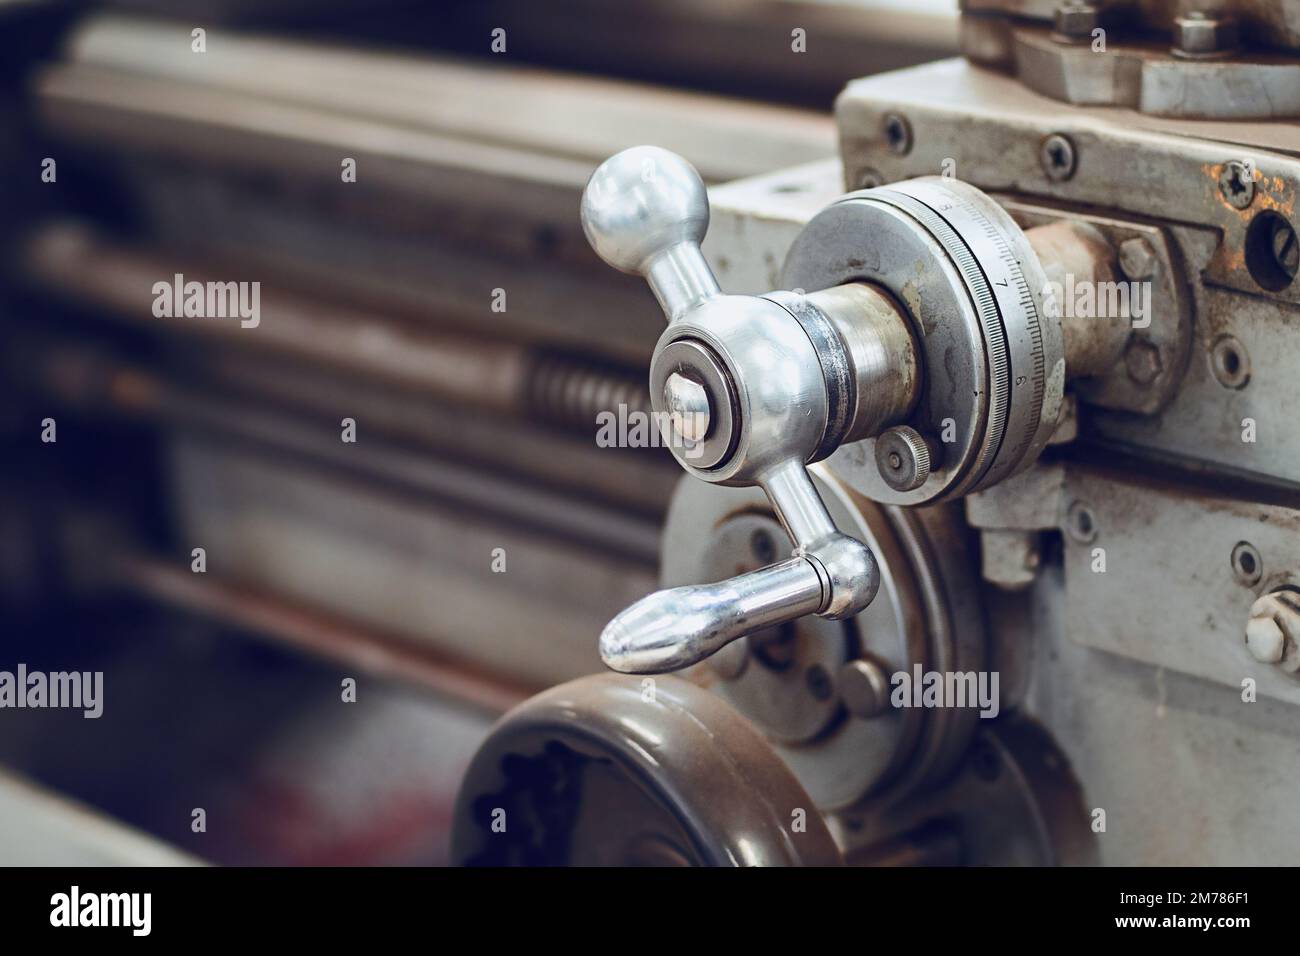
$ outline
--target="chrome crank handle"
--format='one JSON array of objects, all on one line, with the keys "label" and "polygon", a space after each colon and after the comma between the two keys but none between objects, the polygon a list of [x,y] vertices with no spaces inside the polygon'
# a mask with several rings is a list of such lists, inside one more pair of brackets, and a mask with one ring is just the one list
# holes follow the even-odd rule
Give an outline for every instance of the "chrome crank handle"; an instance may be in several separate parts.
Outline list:
[{"label": "chrome crank handle", "polygon": [[[760,484],[794,543],[794,556],[789,560],[715,584],[690,586],[654,593],[622,612],[605,628],[600,643],[602,659],[613,670],[636,673],[662,672],[693,664],[747,633],[814,613],[838,620],[867,607],[879,586],[879,571],[868,547],[838,532],[804,465],[817,451],[826,426],[827,387],[811,337],[791,312],[774,300],[745,296],[724,296],[700,249],[709,221],[708,195],[697,173],[685,160],[656,147],[634,147],[611,158],[594,173],[582,200],[582,224],[593,249],[614,268],[645,277],[663,308],[670,327],[656,351],[656,363],[672,348],[689,344],[682,354],[729,354],[732,373],[718,373],[687,358],[672,360],[661,395],[651,395],[657,410],[668,410],[680,436],[693,442],[714,438],[719,448],[734,447],[743,431],[763,436],[744,452],[745,464],[731,472],[733,484]],[[679,457],[687,470],[708,481],[718,474]],[[694,337],[712,334],[712,346]],[[774,367],[787,373],[773,377]]]}]

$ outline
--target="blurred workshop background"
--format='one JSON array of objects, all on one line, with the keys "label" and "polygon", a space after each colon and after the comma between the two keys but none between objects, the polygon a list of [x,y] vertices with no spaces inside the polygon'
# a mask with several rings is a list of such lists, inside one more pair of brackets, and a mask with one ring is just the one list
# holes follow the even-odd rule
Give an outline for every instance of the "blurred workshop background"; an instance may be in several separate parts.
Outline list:
[{"label": "blurred workshop background", "polygon": [[[684,154],[714,185],[835,156],[832,101],[848,79],[953,54],[957,39],[955,3],[942,0],[154,0],[87,3],[0,0],[0,194],[4,216],[0,326],[0,598],[5,606],[0,670],[104,671],[103,717],[91,720],[74,710],[0,710],[0,864],[198,860],[226,864],[444,863],[452,802],[464,766],[496,715],[541,688],[600,668],[595,641],[608,617],[655,587],[661,517],[681,471],[665,450],[597,447],[598,411],[646,408],[645,368],[664,320],[644,283],[599,264],[580,233],[577,199],[593,167],[618,149],[648,141]],[[155,315],[154,283],[259,281],[259,322]],[[792,28],[807,30],[807,54],[791,52]]]}]

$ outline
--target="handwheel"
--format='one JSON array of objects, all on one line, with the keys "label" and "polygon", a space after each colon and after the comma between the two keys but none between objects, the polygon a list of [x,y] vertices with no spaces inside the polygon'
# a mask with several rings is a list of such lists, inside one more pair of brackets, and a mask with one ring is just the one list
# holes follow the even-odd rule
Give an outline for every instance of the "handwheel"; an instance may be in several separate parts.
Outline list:
[{"label": "handwheel", "polygon": [[460,865],[824,866],[841,864],[841,853],[811,798],[757,730],[724,702],[700,687],[676,677],[641,678],[607,673],[574,680],[533,697],[504,716],[471,762],[456,802],[451,857]]}]

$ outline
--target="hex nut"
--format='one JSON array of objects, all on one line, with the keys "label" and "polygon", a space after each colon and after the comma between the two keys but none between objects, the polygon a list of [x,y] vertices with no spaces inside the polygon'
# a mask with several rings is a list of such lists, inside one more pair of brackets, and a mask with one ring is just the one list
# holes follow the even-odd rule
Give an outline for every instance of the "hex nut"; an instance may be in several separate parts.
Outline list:
[{"label": "hex nut", "polygon": [[1127,279],[1137,281],[1149,279],[1155,274],[1158,259],[1157,254],[1148,240],[1142,237],[1131,237],[1120,244],[1118,256],[1120,268]]},{"label": "hex nut", "polygon": [[1054,23],[1053,38],[1059,42],[1074,43],[1085,42],[1091,38],[1093,30],[1101,26],[1101,12],[1094,4],[1078,2],[1070,2],[1058,5],[1054,12]]},{"label": "hex nut", "polygon": [[1229,56],[1239,48],[1239,35],[1238,22],[1234,17],[1226,15],[1212,15],[1199,11],[1192,11],[1174,19],[1174,44],[1171,52],[1176,56],[1188,58],[1207,58]]},{"label": "hex nut", "polygon": [[1145,338],[1134,338],[1126,348],[1124,356],[1126,371],[1130,380],[1139,385],[1148,386],[1158,378],[1162,370],[1162,361],[1159,349],[1155,344]]}]

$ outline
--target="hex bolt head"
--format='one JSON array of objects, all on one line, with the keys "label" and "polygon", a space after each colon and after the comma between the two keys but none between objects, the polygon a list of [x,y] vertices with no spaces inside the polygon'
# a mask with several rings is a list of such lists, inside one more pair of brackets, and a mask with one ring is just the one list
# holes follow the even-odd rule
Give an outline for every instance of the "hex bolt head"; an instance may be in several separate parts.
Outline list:
[{"label": "hex bolt head", "polygon": [[1154,382],[1159,376],[1162,370],[1162,361],[1159,349],[1155,344],[1145,338],[1134,338],[1127,346],[1124,355],[1126,371],[1129,378],[1138,385],[1147,386]]},{"label": "hex bolt head", "polygon": [[1158,261],[1157,254],[1149,241],[1142,237],[1131,237],[1120,244],[1118,257],[1120,267],[1126,278],[1136,281],[1149,279],[1154,276]]},{"label": "hex bolt head", "polygon": [[1236,209],[1245,209],[1251,205],[1255,194],[1255,182],[1251,169],[1241,161],[1233,160],[1224,164],[1218,179],[1218,185],[1221,196]]},{"label": "hex bolt head", "polygon": [[875,660],[861,659],[848,662],[839,670],[838,679],[839,693],[849,713],[861,719],[870,719],[886,712],[889,705],[890,681],[883,668]]},{"label": "hex bolt head", "polygon": [[1040,163],[1049,180],[1059,182],[1069,180],[1074,174],[1077,167],[1077,153],[1073,142],[1064,134],[1054,133],[1044,138],[1040,146]]},{"label": "hex bolt head", "polygon": [[1094,30],[1101,26],[1101,12],[1094,4],[1079,2],[1069,2],[1058,5],[1054,12],[1054,22],[1053,39],[1066,43],[1079,43],[1089,41]]},{"label": "hex bolt head", "polygon": [[710,405],[708,392],[703,385],[678,372],[672,372],[665,381],[663,399],[675,431],[687,442],[699,442],[706,437],[710,422]]},{"label": "hex bolt head", "polygon": [[1210,14],[1199,11],[1192,11],[1174,20],[1174,42],[1171,52],[1176,56],[1195,59],[1213,58],[1231,56],[1239,47],[1239,32],[1237,19],[1229,15]]},{"label": "hex bolt head", "polygon": [[878,471],[885,482],[894,490],[904,492],[921,487],[929,477],[932,464],[929,444],[916,430],[906,426],[898,426],[886,430],[876,439],[875,456]]},{"label": "hex bolt head", "polygon": [[1252,605],[1245,633],[1245,642],[1248,650],[1256,660],[1276,666],[1288,673],[1294,674],[1300,670],[1300,593],[1285,589],[1279,589],[1260,596]]}]

